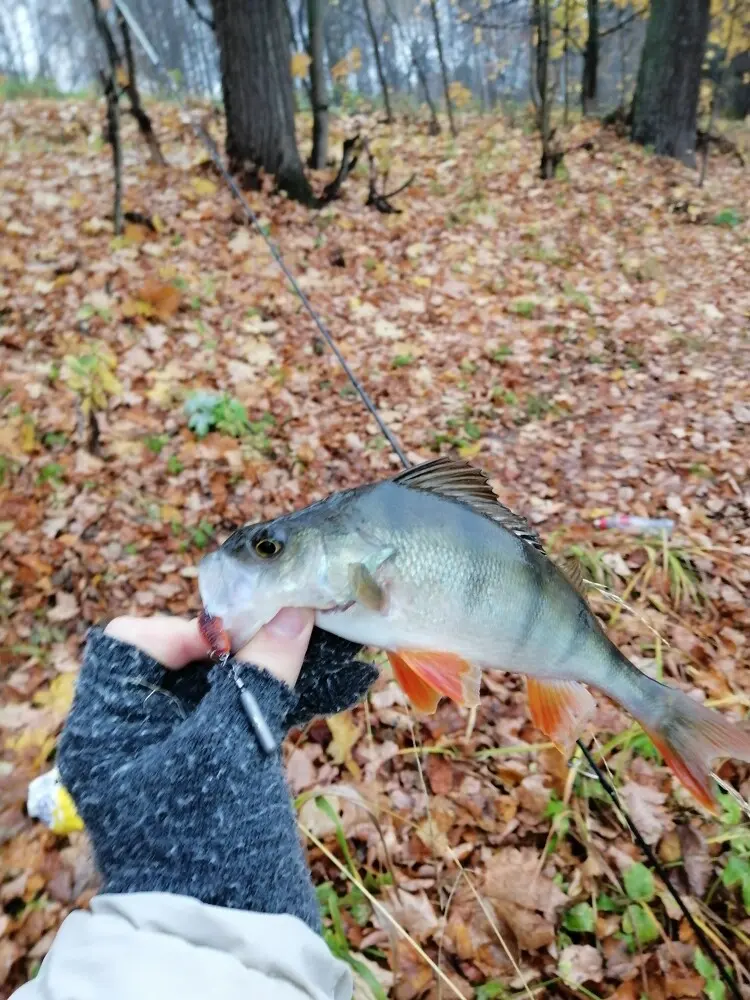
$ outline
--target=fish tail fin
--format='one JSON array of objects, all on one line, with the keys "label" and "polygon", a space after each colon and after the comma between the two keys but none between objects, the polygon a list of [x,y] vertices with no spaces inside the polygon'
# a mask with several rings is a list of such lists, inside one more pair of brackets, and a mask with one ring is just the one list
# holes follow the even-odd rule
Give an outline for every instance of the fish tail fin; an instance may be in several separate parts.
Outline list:
[{"label": "fish tail fin", "polygon": [[730,722],[718,712],[702,705],[678,690],[659,684],[660,692],[659,699],[663,706],[658,722],[641,723],[668,765],[680,781],[704,807],[714,814],[718,812],[718,804],[711,776],[713,760],[733,758],[750,763],[750,730],[744,725]]}]

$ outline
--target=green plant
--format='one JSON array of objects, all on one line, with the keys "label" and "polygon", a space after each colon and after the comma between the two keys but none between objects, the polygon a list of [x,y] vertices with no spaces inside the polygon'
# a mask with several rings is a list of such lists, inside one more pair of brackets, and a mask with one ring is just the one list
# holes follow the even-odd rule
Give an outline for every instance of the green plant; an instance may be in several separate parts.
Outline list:
[{"label": "green plant", "polygon": [[169,440],[169,438],[167,434],[161,434],[159,435],[150,435],[145,438],[145,443],[148,449],[153,453],[159,455]]},{"label": "green plant", "polygon": [[68,95],[59,89],[55,81],[49,78],[41,77],[30,81],[12,77],[0,77],[0,100],[29,99],[61,99]]},{"label": "green plant", "polygon": [[407,366],[413,362],[414,358],[411,353],[395,355],[392,364],[395,368]]},{"label": "green plant", "polygon": [[204,548],[208,545],[214,534],[215,529],[206,520],[202,519],[196,527],[191,529],[190,533],[193,544],[200,549]]},{"label": "green plant", "polygon": [[518,400],[516,395],[513,391],[500,386],[494,386],[491,391],[490,396],[493,401],[499,400],[505,404],[511,406],[517,405]]},{"label": "green plant", "polygon": [[626,907],[622,920],[622,927],[625,939],[631,951],[660,939],[661,929],[649,905],[656,895],[656,889],[652,873],[643,863],[634,863],[624,872],[623,883],[628,898],[633,901]]},{"label": "green plant", "polygon": [[696,949],[694,957],[694,966],[696,970],[705,980],[704,989],[704,993],[708,1000],[725,1000],[726,996],[726,991],[725,986],[721,979],[717,967],[704,954],[700,949]]},{"label": "green plant", "polygon": [[742,216],[738,213],[736,209],[730,207],[723,210],[716,214],[711,221],[713,225],[723,227],[734,228],[740,225],[743,221]]},{"label": "green plant", "polygon": [[210,430],[214,429],[234,437],[240,437],[251,429],[245,406],[226,393],[220,394],[199,390],[190,395],[185,404],[185,411],[188,416],[188,426],[199,437],[204,437]]},{"label": "green plant", "polygon": [[502,363],[514,354],[512,348],[507,345],[502,345],[490,355],[492,360],[499,363]]},{"label": "green plant", "polygon": [[545,809],[543,816],[552,820],[551,829],[551,835],[548,840],[547,853],[554,853],[559,842],[567,836],[570,828],[571,811],[568,805],[553,793]]},{"label": "green plant", "polygon": [[170,475],[178,475],[182,472],[184,467],[183,464],[177,456],[171,455],[167,461],[167,470]]},{"label": "green plant", "polygon": [[533,394],[529,394],[526,400],[526,413],[529,419],[539,419],[543,417],[552,409],[552,405],[548,399],[541,395]]},{"label": "green plant", "polygon": [[40,484],[48,483],[59,484],[64,476],[64,469],[59,463],[48,463],[42,467],[38,475],[37,482]]},{"label": "green plant", "polygon": [[750,914],[750,861],[747,855],[740,853],[741,848],[732,851],[721,875],[721,883],[729,889],[741,888],[742,896],[742,902],[746,912]]},{"label": "green plant", "polygon": [[63,379],[69,387],[79,398],[81,411],[85,417],[107,406],[108,398],[122,393],[122,387],[115,374],[117,360],[114,354],[103,344],[94,344],[91,348],[77,355],[66,355],[64,360]]},{"label": "green plant", "polygon": [[650,902],[654,898],[656,890],[653,876],[650,870],[640,862],[636,862],[627,869],[623,876],[623,883],[628,897],[635,902]]},{"label": "green plant", "polygon": [[523,299],[512,302],[509,307],[511,312],[526,318],[530,318],[534,313],[536,306],[535,302]]},{"label": "green plant", "polygon": [[506,985],[498,980],[490,980],[485,983],[477,987],[475,994],[475,1000],[505,1000],[509,996]]},{"label": "green plant", "polygon": [[593,908],[589,902],[581,902],[568,909],[563,918],[562,925],[567,931],[582,933],[593,933],[595,929],[595,914]]},{"label": "green plant", "polygon": [[[326,882],[316,887],[316,893],[323,917],[328,919],[329,923],[324,924],[323,937],[331,952],[338,958],[348,963],[351,967],[366,983],[376,1000],[387,1000],[387,994],[370,969],[351,953],[351,945],[347,936],[342,917],[342,909],[348,909],[353,919],[362,927],[370,917],[370,906],[363,894],[356,887],[344,896],[339,898],[332,883]],[[367,909],[361,905],[363,900]]]},{"label": "green plant", "polygon": [[623,936],[630,951],[635,951],[661,938],[661,930],[651,910],[643,905],[634,903],[627,906],[622,919]]},{"label": "green plant", "polygon": [[64,447],[67,442],[67,435],[61,432],[46,432],[42,437],[42,443],[49,449],[60,448]]}]

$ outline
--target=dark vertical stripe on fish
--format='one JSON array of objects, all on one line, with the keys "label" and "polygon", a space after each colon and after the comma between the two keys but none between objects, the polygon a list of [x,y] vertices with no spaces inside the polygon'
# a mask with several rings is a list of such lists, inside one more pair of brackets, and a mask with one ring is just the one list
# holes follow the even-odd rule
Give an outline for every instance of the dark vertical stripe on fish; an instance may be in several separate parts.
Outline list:
[{"label": "dark vertical stripe on fish", "polygon": [[563,666],[577,651],[581,643],[583,635],[587,633],[591,627],[590,617],[591,613],[585,602],[579,598],[579,607],[575,625],[566,649],[557,660],[555,665],[556,667]]},{"label": "dark vertical stripe on fish", "polygon": [[468,609],[474,611],[479,605],[485,593],[487,585],[487,580],[484,568],[476,563],[472,563],[469,570],[466,586],[465,602]]},{"label": "dark vertical stripe on fish", "polygon": [[536,557],[528,545],[519,539],[519,544],[523,559],[524,568],[527,574],[528,599],[522,620],[522,626],[516,638],[514,654],[520,652],[527,644],[541,615],[544,605],[544,592],[545,588],[544,575],[540,560]]}]

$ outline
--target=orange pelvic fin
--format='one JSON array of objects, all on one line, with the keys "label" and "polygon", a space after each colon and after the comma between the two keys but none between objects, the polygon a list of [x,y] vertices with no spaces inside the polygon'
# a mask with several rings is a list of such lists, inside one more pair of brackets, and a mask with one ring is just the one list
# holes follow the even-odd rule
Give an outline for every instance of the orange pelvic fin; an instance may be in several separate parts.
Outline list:
[{"label": "orange pelvic fin", "polygon": [[445,695],[462,706],[473,707],[479,704],[479,692],[481,677],[481,669],[476,665],[469,662],[454,654],[419,650],[400,650],[395,654],[389,654],[389,658],[395,656],[425,685],[439,695]]},{"label": "orange pelvic fin", "polygon": [[569,754],[575,742],[586,723],[592,716],[596,706],[595,701],[584,685],[574,681],[540,680],[527,676],[527,690],[531,717],[534,724],[540,730],[565,754]]},{"label": "orange pelvic fin", "polygon": [[436,710],[441,697],[440,692],[423,681],[406,663],[397,653],[389,652],[387,655],[392,667],[395,679],[416,709],[427,714],[433,714]]}]

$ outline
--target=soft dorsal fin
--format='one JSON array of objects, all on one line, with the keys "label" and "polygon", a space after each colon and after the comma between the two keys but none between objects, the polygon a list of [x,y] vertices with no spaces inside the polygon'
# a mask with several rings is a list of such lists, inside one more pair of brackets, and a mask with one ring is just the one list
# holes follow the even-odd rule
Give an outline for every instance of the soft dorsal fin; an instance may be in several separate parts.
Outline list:
[{"label": "soft dorsal fin", "polygon": [[490,518],[543,553],[544,549],[541,539],[525,518],[515,513],[499,501],[484,472],[465,461],[444,457],[418,465],[395,476],[393,482],[411,488],[435,493],[446,498],[466,504],[476,511]]}]

